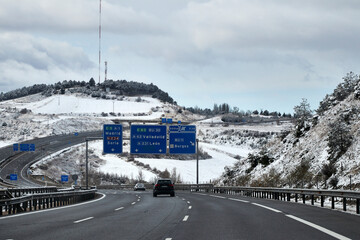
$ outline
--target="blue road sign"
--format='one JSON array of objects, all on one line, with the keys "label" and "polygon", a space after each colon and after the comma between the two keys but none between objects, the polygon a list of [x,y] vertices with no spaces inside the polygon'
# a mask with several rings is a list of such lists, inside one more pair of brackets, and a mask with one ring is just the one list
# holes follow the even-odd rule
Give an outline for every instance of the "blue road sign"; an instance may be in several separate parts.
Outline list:
[{"label": "blue road sign", "polygon": [[13,151],[19,151],[19,144],[13,144]]},{"label": "blue road sign", "polygon": [[118,154],[122,153],[123,150],[122,146],[123,146],[122,142],[123,138],[123,130],[122,125],[118,124],[113,124],[109,125],[104,125],[103,130],[103,151],[104,153],[113,154]]},{"label": "blue road sign", "polygon": [[77,132],[75,132],[74,135],[77,136],[80,134]]},{"label": "blue road sign", "polygon": [[174,121],[170,118],[166,120],[168,121],[167,122],[168,124],[172,124],[173,122]]},{"label": "blue road sign", "polygon": [[132,125],[131,127],[130,154],[166,154],[167,143],[166,132],[166,125]]},{"label": "blue road sign", "polygon": [[61,175],[61,182],[68,182],[68,175]]},{"label": "blue road sign", "polygon": [[166,123],[167,121],[167,119],[165,118],[163,118],[161,119],[162,123]]},{"label": "blue road sign", "polygon": [[20,151],[29,151],[29,144],[20,144]]},{"label": "blue road sign", "polygon": [[17,181],[17,174],[10,174],[10,180],[13,181]]},{"label": "blue road sign", "polygon": [[196,126],[190,125],[184,126],[178,125],[180,126],[170,126],[169,129],[169,153],[172,154],[195,154],[196,152]]},{"label": "blue road sign", "polygon": [[29,150],[30,152],[34,152],[35,150],[35,144],[29,144]]}]

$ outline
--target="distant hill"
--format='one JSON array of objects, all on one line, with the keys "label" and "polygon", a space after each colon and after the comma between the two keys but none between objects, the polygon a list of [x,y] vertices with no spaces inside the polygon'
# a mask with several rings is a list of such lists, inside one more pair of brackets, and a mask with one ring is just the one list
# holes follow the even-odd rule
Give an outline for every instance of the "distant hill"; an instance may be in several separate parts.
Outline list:
[{"label": "distant hill", "polygon": [[163,102],[167,102],[173,104],[177,104],[169,95],[169,94],[163,91],[153,84],[148,84],[131,81],[121,80],[114,81],[112,80],[107,80],[100,84],[95,84],[93,77],[87,82],[83,81],[65,80],[63,82],[59,82],[55,84],[45,85],[47,84],[36,84],[29,87],[25,87],[4,93],[0,93],[0,101],[10,100],[34,94],[41,93],[47,96],[50,96],[56,94],[64,94],[66,89],[68,89],[73,92],[77,92],[82,93],[98,98],[106,98],[106,90],[108,89],[117,95],[131,96],[135,96],[150,95],[154,98],[161,100]]}]

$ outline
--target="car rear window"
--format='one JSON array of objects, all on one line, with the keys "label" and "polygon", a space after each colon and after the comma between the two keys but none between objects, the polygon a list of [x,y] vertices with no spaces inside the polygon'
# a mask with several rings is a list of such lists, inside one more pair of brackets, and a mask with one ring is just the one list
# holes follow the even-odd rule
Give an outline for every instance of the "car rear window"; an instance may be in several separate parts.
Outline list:
[{"label": "car rear window", "polygon": [[158,184],[171,184],[171,181],[169,180],[160,180],[159,179]]}]

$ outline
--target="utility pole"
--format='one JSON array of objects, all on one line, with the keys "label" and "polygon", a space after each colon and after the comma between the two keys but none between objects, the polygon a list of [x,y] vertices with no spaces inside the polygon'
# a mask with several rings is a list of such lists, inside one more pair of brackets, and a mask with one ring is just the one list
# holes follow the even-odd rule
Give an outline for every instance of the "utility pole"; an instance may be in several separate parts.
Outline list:
[{"label": "utility pole", "polygon": [[99,85],[100,83],[100,79],[101,63],[101,0],[100,0],[99,11]]},{"label": "utility pole", "polygon": [[107,61],[105,61],[105,79],[104,79],[106,82],[107,78]]}]

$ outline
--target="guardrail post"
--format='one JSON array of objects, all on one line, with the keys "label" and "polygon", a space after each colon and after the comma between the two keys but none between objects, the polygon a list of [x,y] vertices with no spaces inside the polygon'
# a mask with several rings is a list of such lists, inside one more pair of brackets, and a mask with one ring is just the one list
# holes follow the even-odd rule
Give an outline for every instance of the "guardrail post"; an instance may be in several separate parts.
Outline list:
[{"label": "guardrail post", "polygon": [[331,200],[332,201],[331,208],[334,209],[335,207],[335,199],[332,195]]},{"label": "guardrail post", "polygon": [[314,205],[314,195],[311,195],[311,205]]},{"label": "guardrail post", "polygon": [[295,193],[295,202],[298,202],[298,195],[299,194]]},{"label": "guardrail post", "polygon": [[346,211],[346,198],[344,196],[343,201],[343,210]]},{"label": "guardrail post", "polygon": [[321,196],[321,207],[324,207],[324,196]]},{"label": "guardrail post", "polygon": [[302,194],[303,204],[305,204],[306,203],[305,194]]},{"label": "guardrail post", "polygon": [[359,207],[360,203],[360,199],[356,199],[356,213],[359,214],[360,212],[360,205]]},{"label": "guardrail post", "polygon": [[287,193],[287,201],[291,201],[291,193]]}]

